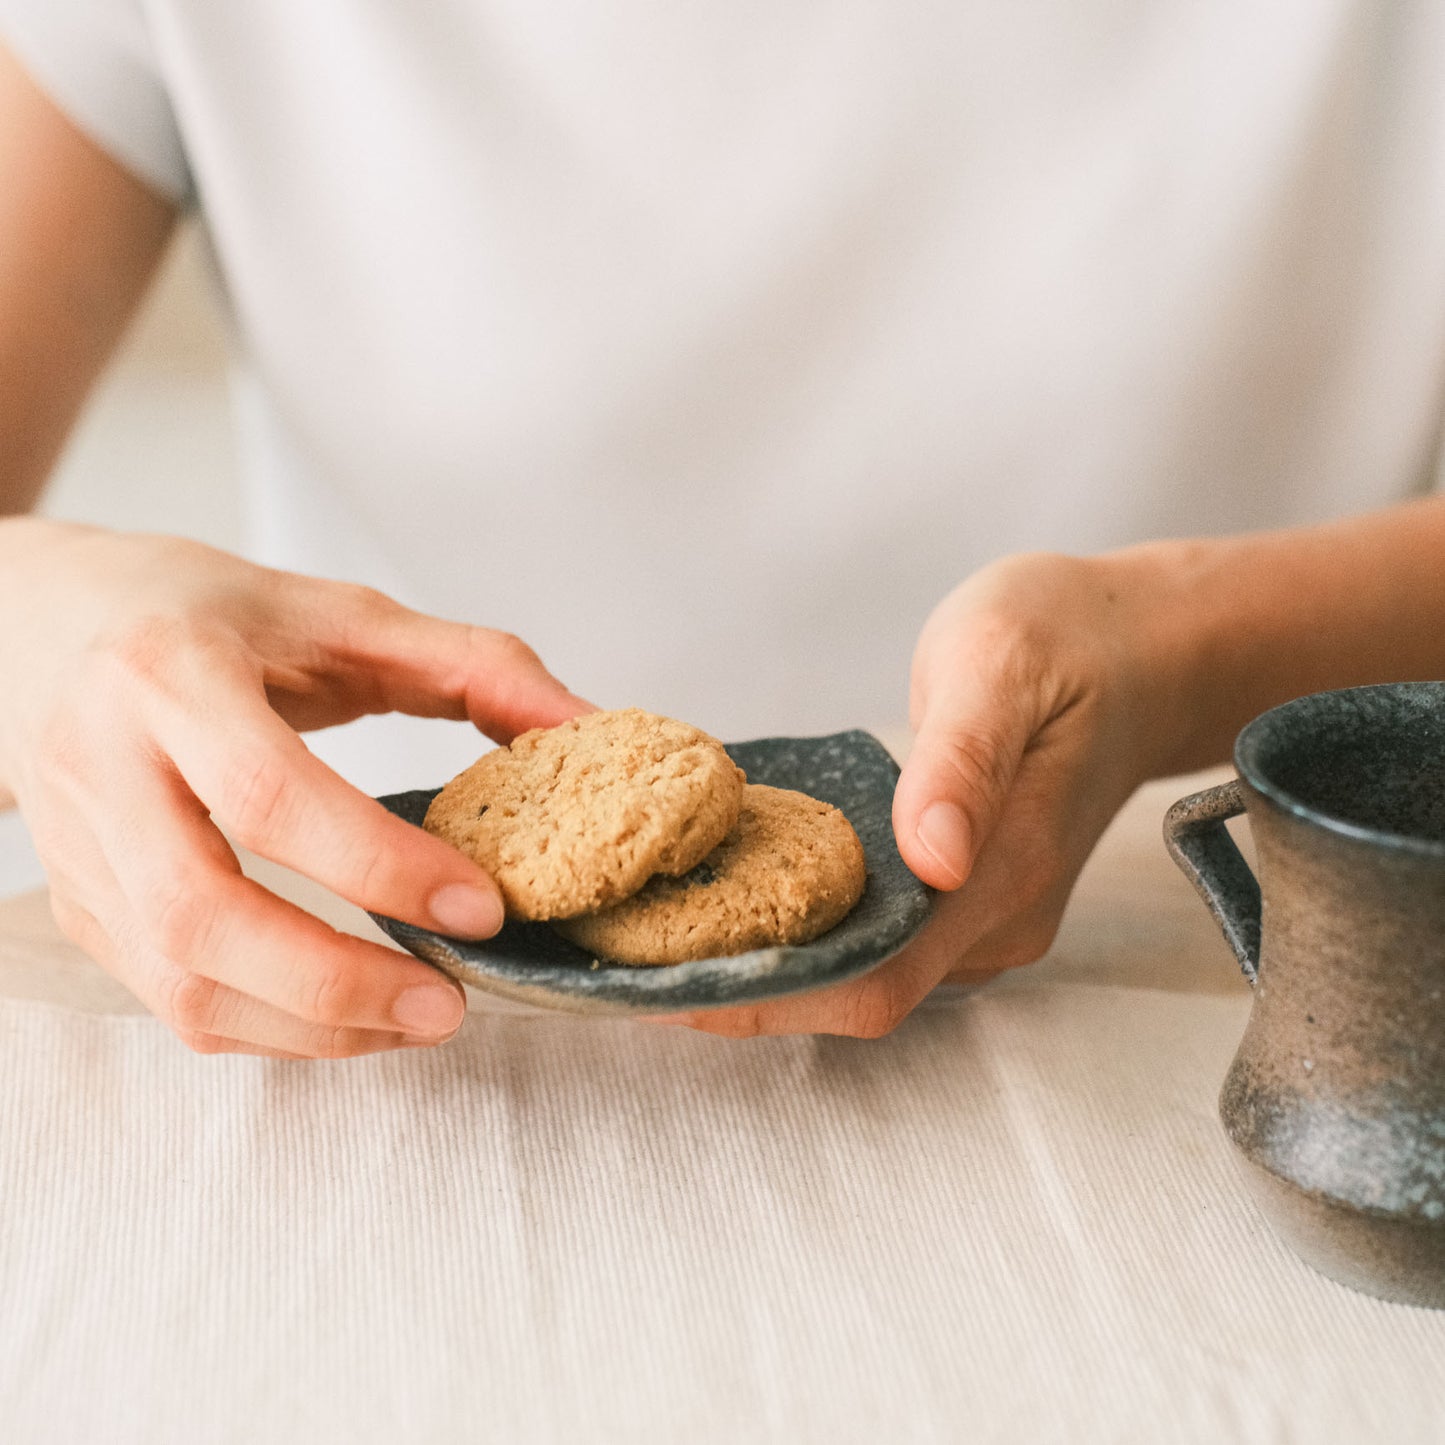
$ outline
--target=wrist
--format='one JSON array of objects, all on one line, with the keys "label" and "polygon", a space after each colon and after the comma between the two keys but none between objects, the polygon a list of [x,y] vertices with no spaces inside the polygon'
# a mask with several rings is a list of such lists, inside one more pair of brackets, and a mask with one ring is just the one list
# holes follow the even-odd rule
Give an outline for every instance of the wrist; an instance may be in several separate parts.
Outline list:
[{"label": "wrist", "polygon": [[46,537],[91,532],[100,529],[85,523],[61,520],[34,513],[13,513],[0,516],[0,538],[32,536]]},{"label": "wrist", "polygon": [[1124,609],[1128,622],[1121,630],[1123,691],[1134,714],[1140,780],[1186,772],[1226,761],[1239,728],[1254,715],[1252,698],[1257,688],[1242,686],[1239,670],[1248,661],[1234,643],[1249,621],[1238,590],[1229,583],[1229,540],[1190,539],[1149,542],[1095,558],[1111,605]]},{"label": "wrist", "polygon": [[0,516],[0,809],[14,805],[22,749],[20,717],[27,699],[33,699],[53,660],[55,635],[62,622],[56,611],[59,594],[44,584],[61,577],[65,562],[61,554],[80,540],[97,533],[95,528],[29,515]]},{"label": "wrist", "polygon": [[79,537],[93,533],[98,529],[83,524],[60,521],[32,514],[13,514],[0,517],[0,578],[17,578],[17,565],[32,561]]},{"label": "wrist", "polygon": [[1133,599],[1130,664],[1154,741],[1148,764],[1156,773],[1185,771],[1227,760],[1237,731],[1255,715],[1294,696],[1378,682],[1445,677],[1445,498],[1435,497],[1323,525],[1221,538],[1154,542],[1099,558],[1115,592]]}]

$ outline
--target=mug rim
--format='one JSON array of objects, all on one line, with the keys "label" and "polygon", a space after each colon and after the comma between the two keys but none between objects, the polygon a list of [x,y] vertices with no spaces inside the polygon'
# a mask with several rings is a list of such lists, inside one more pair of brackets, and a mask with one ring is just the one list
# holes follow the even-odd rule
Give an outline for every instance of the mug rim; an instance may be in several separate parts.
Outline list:
[{"label": "mug rim", "polygon": [[1343,837],[1434,860],[1445,860],[1445,841],[1356,824],[1310,805],[1269,778],[1262,769],[1259,755],[1266,735],[1280,722],[1283,714],[1308,711],[1322,698],[1369,694],[1419,696],[1436,702],[1445,720],[1445,681],[1419,681],[1377,684],[1321,691],[1297,697],[1263,712],[1246,724],[1237,735],[1233,751],[1234,766],[1241,779],[1259,794],[1293,816]]}]

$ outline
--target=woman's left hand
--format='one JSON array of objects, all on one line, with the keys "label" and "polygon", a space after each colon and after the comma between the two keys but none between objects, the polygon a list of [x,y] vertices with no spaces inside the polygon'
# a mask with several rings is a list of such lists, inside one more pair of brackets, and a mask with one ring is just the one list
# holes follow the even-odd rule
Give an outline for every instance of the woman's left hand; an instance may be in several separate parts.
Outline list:
[{"label": "woman's left hand", "polygon": [[901,855],[920,879],[945,893],[925,930],[899,954],[866,976],[831,988],[753,1006],[693,1013],[669,1021],[732,1037],[796,1033],[828,1033],[872,1038],[891,1032],[941,981],[977,981],[1042,957],[1051,946],[1078,872],[1106,825],[1133,790],[1169,756],[1173,698],[1167,669],[1153,665],[1161,591],[1168,587],[1141,552],[1091,559],[1035,554],[1005,558],[976,574],[943,600],[923,628],[914,657],[909,715],[916,738],[894,795],[893,823]]}]

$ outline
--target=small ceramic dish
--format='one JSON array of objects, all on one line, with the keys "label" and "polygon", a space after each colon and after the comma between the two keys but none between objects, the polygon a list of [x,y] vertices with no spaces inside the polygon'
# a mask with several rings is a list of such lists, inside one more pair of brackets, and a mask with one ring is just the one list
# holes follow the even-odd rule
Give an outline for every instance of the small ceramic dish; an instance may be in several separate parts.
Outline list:
[{"label": "small ceramic dish", "polygon": [[[868,879],[860,902],[846,919],[812,943],[663,966],[628,966],[599,961],[541,923],[508,922],[495,937],[481,942],[459,940],[375,914],[375,922],[397,943],[461,981],[495,994],[555,1010],[615,1014],[673,1013],[740,1005],[827,986],[867,972],[901,949],[922,927],[932,908],[932,892],[910,872],[895,847],[890,808],[899,769],[882,745],[868,733],[852,731],[818,738],[771,738],[729,745],[728,752],[754,783],[798,790],[839,807],[856,829],[864,850]],[[388,795],[378,800],[404,820],[420,825],[436,789]]]}]

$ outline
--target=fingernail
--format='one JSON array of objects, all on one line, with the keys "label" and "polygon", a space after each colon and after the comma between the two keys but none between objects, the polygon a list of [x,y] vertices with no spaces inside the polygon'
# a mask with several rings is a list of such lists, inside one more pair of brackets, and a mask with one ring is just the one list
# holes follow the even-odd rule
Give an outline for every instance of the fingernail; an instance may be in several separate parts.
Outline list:
[{"label": "fingernail", "polygon": [[465,1011],[465,1004],[458,991],[450,986],[438,984],[423,984],[406,989],[395,1000],[392,1011],[393,1019],[406,1034],[426,1036],[431,1039],[454,1032],[461,1024]]},{"label": "fingernail", "polygon": [[929,805],[922,814],[917,825],[917,837],[955,887],[965,880],[968,865],[969,829],[967,820],[961,808],[949,801],[939,800]]},{"label": "fingernail", "polygon": [[503,902],[495,892],[467,884],[453,884],[442,887],[431,896],[428,905],[430,913],[441,931],[458,937],[483,938],[492,936],[500,929],[504,916]]}]

